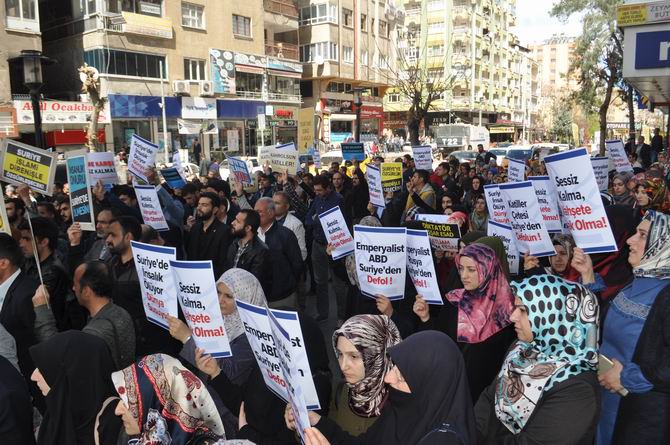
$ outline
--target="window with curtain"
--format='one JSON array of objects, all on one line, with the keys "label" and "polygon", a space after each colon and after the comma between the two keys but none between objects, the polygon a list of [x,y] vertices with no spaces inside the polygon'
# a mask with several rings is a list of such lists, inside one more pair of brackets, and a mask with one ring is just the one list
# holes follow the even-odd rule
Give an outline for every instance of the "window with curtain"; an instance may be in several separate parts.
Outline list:
[{"label": "window with curtain", "polygon": [[233,19],[232,17],[233,25],[233,34],[239,36],[248,37],[252,37],[251,30],[251,18],[243,16],[233,14]]}]

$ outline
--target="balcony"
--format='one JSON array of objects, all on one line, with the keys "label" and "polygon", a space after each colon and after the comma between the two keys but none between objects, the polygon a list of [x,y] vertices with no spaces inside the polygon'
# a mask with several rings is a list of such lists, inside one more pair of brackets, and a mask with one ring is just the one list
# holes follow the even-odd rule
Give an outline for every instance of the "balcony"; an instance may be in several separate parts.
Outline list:
[{"label": "balcony", "polygon": [[249,91],[237,89],[235,93],[237,97],[239,97],[247,99],[256,99],[260,100],[263,99],[263,95],[262,91]]},{"label": "balcony", "polygon": [[264,10],[267,12],[286,16],[297,20],[299,15],[297,6],[295,1],[287,0],[264,0]]},{"label": "balcony", "polygon": [[265,41],[265,54],[269,56],[274,57],[281,59],[286,59],[290,60],[299,61],[299,46],[294,44],[283,42]]},{"label": "balcony", "polygon": [[290,102],[301,103],[301,96],[298,94],[289,94],[270,92],[268,95],[268,101],[285,102]]}]

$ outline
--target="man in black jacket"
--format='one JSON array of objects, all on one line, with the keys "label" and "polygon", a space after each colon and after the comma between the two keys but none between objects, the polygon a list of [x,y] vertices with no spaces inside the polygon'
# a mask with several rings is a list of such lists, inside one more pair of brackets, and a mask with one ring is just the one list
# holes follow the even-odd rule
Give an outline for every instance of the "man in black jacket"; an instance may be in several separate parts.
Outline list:
[{"label": "man in black jacket", "polygon": [[271,307],[285,307],[296,308],[296,297],[297,283],[303,268],[302,256],[296,236],[292,231],[276,222],[275,217],[275,206],[272,198],[262,197],[255,203],[255,209],[260,218],[260,224],[258,236],[267,246],[270,252],[269,256],[272,273],[272,287],[266,297]]},{"label": "man in black jacket", "polygon": [[212,260],[215,275],[216,279],[225,271],[226,255],[232,240],[230,228],[216,217],[221,205],[221,200],[217,194],[210,192],[205,192],[200,195],[195,218],[189,217],[187,221],[186,255],[188,260]]},{"label": "man in black jacket", "polygon": [[270,263],[267,258],[268,254],[268,247],[258,237],[257,232],[260,225],[260,217],[256,211],[248,209],[242,209],[237,215],[235,220],[232,223],[232,233],[234,240],[230,246],[227,253],[226,270],[232,268],[241,268],[251,273],[258,279],[268,296],[271,285],[271,278]]}]

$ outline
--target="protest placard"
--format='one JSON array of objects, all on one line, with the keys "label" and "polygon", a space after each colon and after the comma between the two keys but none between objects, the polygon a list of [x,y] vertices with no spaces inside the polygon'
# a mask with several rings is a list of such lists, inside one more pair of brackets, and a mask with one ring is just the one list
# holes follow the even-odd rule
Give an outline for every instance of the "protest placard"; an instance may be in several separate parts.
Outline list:
[{"label": "protest placard", "polygon": [[168,326],[168,315],[178,318],[178,306],[176,290],[173,273],[170,268],[170,261],[176,261],[176,249],[172,247],[157,246],[131,241],[131,247],[135,266],[140,284],[144,309],[147,319],[167,330]]},{"label": "protest placard", "polygon": [[399,191],[402,189],[403,182],[402,177],[402,163],[398,162],[393,162],[391,163],[383,162],[380,167],[382,187],[384,193]]},{"label": "protest placard", "polygon": [[0,232],[3,232],[8,234],[11,235],[11,228],[6,211],[6,205],[3,198],[3,202],[0,205]]},{"label": "protest placard", "polygon": [[548,232],[551,233],[561,233],[561,221],[556,196],[555,190],[548,176],[532,176],[527,179],[532,182],[535,192],[542,217]]},{"label": "protest placard", "polygon": [[288,146],[264,146],[259,149],[259,164],[263,166],[267,163],[273,171],[283,172],[287,170],[292,175],[296,175],[299,165],[299,150],[291,149],[289,143]]},{"label": "protest placard", "polygon": [[297,150],[297,149],[294,142],[288,142],[290,143],[281,144],[277,144],[276,147],[277,149],[284,150],[288,150],[290,151]]},{"label": "protest placard", "polygon": [[128,165],[128,171],[143,180],[147,182],[146,170],[155,166],[155,159],[159,146],[138,136],[137,134],[132,134],[130,152],[127,165]]},{"label": "protest placard", "polygon": [[427,231],[407,229],[407,271],[418,293],[430,304],[435,304],[442,305],[443,302],[437,281],[437,277],[433,261],[430,242]]},{"label": "protest placard", "polygon": [[461,236],[459,227],[457,223],[437,222],[441,220],[435,217],[443,217],[448,215],[425,215],[428,217],[420,217],[417,215],[417,221],[420,221],[422,229],[427,231],[432,248],[441,251],[457,251],[459,248],[459,240]]},{"label": "protest placard", "polygon": [[449,215],[441,214],[415,214],[415,220],[422,221],[426,221],[439,224],[445,224],[449,223]]},{"label": "protest placard", "polygon": [[365,173],[368,184],[370,202],[374,206],[380,208],[385,208],[385,201],[381,177],[381,173],[378,167],[368,164]]},{"label": "protest placard", "polygon": [[599,191],[608,191],[609,178],[608,173],[609,157],[591,157],[591,163],[598,187]]},{"label": "protest placard", "polygon": [[232,356],[228,335],[225,330],[214,279],[214,273],[211,261],[176,261],[170,260],[169,264],[173,274],[177,298],[196,345],[214,358],[228,357]]},{"label": "protest placard", "polygon": [[509,269],[511,274],[515,274],[519,273],[520,255],[516,246],[514,234],[510,226],[489,220],[487,228],[487,236],[494,236],[500,238],[505,248]]},{"label": "protest placard", "polygon": [[1,159],[0,180],[1,180],[17,185],[26,184],[34,191],[48,196],[52,196],[53,183],[55,175],[57,157],[56,153],[51,153],[45,150],[25,144],[9,139],[4,139],[0,155]]},{"label": "protest placard", "polygon": [[359,142],[354,142],[350,143],[342,143],[341,146],[342,156],[343,160],[354,160],[363,161],[365,158],[364,144]]},{"label": "protest placard", "polygon": [[177,167],[171,167],[169,168],[165,168],[160,171],[163,178],[169,187],[173,189],[179,189],[183,188],[186,184],[184,180]]},{"label": "protest placard", "polygon": [[359,280],[361,293],[366,296],[374,299],[378,293],[385,296],[391,300],[396,300],[404,298],[404,292],[406,269],[406,228],[371,227],[356,225],[354,229],[356,269]]},{"label": "protest placard", "polygon": [[238,158],[232,157],[227,157],[229,167],[231,175],[235,182],[248,185],[253,184],[253,180],[249,171],[248,165],[245,161]]},{"label": "protest placard", "polygon": [[525,180],[525,171],[526,165],[523,161],[511,158],[507,158],[509,162],[508,165],[508,172],[507,174],[508,182],[521,182]]},{"label": "protest placard", "polygon": [[[286,386],[281,375],[281,369],[275,348],[276,344],[270,325],[267,309],[237,300],[236,305],[244,326],[246,335],[267,387],[283,399],[287,400]],[[282,327],[288,332],[290,337],[294,363],[300,376],[300,383],[308,410],[320,410],[320,405],[313,381],[312,375],[306,353],[305,346],[297,313],[289,311],[272,310],[273,314],[279,321]]]},{"label": "protest placard", "polygon": [[119,183],[119,177],[115,166],[114,153],[110,152],[89,152],[87,156],[88,167],[91,184],[96,184],[99,180],[105,185],[113,185]]},{"label": "protest placard", "polygon": [[70,191],[69,195],[70,201],[72,223],[79,223],[82,230],[88,231],[92,231],[96,230],[95,225],[93,207],[93,201],[90,187],[91,183],[88,175],[87,154],[85,150],[76,150],[66,154],[66,166],[67,178]]},{"label": "protest placard", "polygon": [[315,150],[313,155],[313,159],[314,167],[317,169],[321,168],[321,155],[319,151],[317,150]]},{"label": "protest placard", "polygon": [[507,212],[514,235],[517,248],[521,253],[528,253],[534,256],[539,257],[555,255],[555,250],[544,222],[532,182],[528,181],[500,184],[500,190],[502,195],[506,202]]},{"label": "protest placard", "polygon": [[324,212],[319,215],[319,220],[328,241],[331,245],[333,249],[331,253],[332,259],[336,260],[352,253],[354,249],[354,240],[347,226],[346,222],[339,206],[336,206]]},{"label": "protest placard", "polygon": [[432,171],[432,146],[412,146],[413,158],[416,170],[421,170]]},{"label": "protest placard", "polygon": [[559,153],[545,157],[545,164],[555,187],[560,208],[577,246],[589,253],[613,252],[618,250],[604,207],[592,167],[589,161],[588,152],[584,149],[576,149],[566,152]]},{"label": "protest placard", "polygon": [[160,202],[155,187],[151,185],[135,185],[134,187],[137,197],[138,202],[144,223],[159,231],[169,230],[169,228],[161,207]]},{"label": "protest placard", "polygon": [[484,185],[484,191],[490,219],[498,222],[502,224],[509,224],[509,219],[507,216],[506,202],[500,191],[499,184]]},{"label": "protest placard", "polygon": [[621,140],[610,140],[605,142],[605,144],[608,155],[611,157],[616,170],[619,173],[629,172],[633,173],[633,168],[631,164],[625,151],[624,144]]}]

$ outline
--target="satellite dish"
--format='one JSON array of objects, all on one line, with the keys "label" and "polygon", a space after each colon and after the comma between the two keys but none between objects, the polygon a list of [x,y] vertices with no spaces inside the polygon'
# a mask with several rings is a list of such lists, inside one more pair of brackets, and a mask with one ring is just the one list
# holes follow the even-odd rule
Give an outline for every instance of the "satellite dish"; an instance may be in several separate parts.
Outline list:
[{"label": "satellite dish", "polygon": [[318,65],[323,65],[324,63],[324,57],[319,55],[314,58],[314,63],[316,63]]}]

